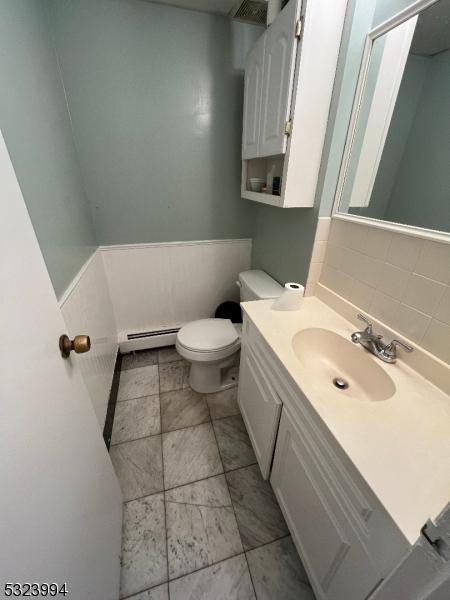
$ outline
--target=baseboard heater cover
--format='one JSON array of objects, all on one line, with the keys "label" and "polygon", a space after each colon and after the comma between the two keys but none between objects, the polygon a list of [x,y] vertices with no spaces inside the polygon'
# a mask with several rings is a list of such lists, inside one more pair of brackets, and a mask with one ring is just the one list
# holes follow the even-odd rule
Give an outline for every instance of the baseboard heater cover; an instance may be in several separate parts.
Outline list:
[{"label": "baseboard heater cover", "polygon": [[179,331],[180,327],[149,331],[132,333],[125,333],[119,334],[119,348],[122,353],[173,345],[175,344],[178,331]]}]

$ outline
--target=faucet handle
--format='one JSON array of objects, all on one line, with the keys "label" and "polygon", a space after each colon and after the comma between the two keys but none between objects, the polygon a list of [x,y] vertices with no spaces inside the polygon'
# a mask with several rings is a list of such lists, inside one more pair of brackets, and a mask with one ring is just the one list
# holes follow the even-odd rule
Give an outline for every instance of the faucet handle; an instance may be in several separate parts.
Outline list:
[{"label": "faucet handle", "polygon": [[357,316],[357,318],[366,323],[367,326],[366,331],[368,333],[372,333],[372,328],[373,324],[364,314],[360,313],[358,313]]},{"label": "faucet handle", "polygon": [[399,346],[405,351],[409,353],[413,352],[413,347],[400,340],[394,339],[384,348],[384,354],[389,357],[396,358],[397,353],[396,350],[397,346]]}]

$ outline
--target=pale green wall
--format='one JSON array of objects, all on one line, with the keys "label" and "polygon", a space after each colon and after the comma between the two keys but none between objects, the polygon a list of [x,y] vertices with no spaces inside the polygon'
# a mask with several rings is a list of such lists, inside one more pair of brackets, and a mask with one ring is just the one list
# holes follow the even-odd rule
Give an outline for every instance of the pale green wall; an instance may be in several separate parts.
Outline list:
[{"label": "pale green wall", "polygon": [[0,124],[16,173],[29,212],[57,295],[61,294],[95,247],[95,239],[91,217],[84,190],[71,130],[62,83],[59,77],[55,56],[51,43],[44,10],[40,0],[0,0]]},{"label": "pale green wall", "polygon": [[386,220],[450,232],[450,170],[449,166],[450,148],[450,50],[438,54],[428,59],[428,67],[421,95],[399,167],[394,187],[384,216]]},{"label": "pale green wall", "polygon": [[260,27],[232,25],[228,18],[133,0],[48,0],[54,38],[59,56],[74,128],[74,132],[99,242],[106,244],[242,237],[251,235],[253,208],[249,203],[240,199],[241,147],[244,55],[261,33]]}]

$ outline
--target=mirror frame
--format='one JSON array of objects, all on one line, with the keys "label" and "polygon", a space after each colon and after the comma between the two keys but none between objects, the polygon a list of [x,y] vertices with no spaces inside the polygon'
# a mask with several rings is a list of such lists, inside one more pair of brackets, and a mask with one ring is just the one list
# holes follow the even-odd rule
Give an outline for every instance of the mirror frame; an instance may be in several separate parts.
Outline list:
[{"label": "mirror frame", "polygon": [[409,235],[443,242],[450,243],[450,232],[444,232],[410,225],[391,222],[362,216],[339,212],[339,207],[343,193],[359,116],[367,79],[374,41],[378,38],[440,0],[417,0],[369,32],[366,37],[360,69],[346,138],[333,205],[332,218],[354,222]]}]

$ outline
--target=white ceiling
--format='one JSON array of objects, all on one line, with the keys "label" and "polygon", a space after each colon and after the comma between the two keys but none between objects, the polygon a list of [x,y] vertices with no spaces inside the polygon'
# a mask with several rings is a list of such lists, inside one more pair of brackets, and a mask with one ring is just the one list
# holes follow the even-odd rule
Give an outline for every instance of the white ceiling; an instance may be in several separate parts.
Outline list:
[{"label": "white ceiling", "polygon": [[[224,15],[228,15],[231,10],[238,0],[154,0],[157,4],[164,4],[178,7]],[[152,0],[146,0],[151,2]]]}]

